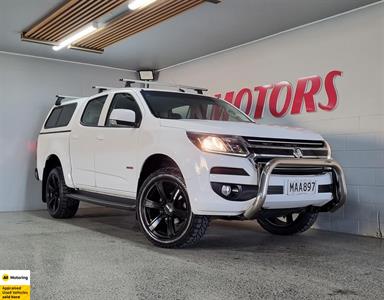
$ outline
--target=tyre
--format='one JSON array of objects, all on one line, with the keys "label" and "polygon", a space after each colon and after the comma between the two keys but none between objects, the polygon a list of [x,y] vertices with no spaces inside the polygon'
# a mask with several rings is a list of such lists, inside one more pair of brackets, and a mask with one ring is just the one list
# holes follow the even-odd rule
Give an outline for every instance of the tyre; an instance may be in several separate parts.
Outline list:
[{"label": "tyre", "polygon": [[305,211],[303,212],[294,214],[292,213],[279,217],[265,217],[261,216],[257,218],[257,220],[261,227],[267,231],[273,234],[282,235],[290,235],[298,233],[304,232],[310,228],[315,222],[317,218],[318,213],[314,212],[309,212]]},{"label": "tyre", "polygon": [[209,224],[209,217],[205,216],[193,215],[185,184],[182,176],[176,168],[163,168],[153,173],[145,180],[140,189],[138,196],[137,215],[140,226],[146,237],[150,241],[155,245],[166,248],[179,248],[192,246],[202,238]]},{"label": "tyre", "polygon": [[63,173],[61,167],[56,167],[50,171],[47,177],[44,189],[45,189],[47,208],[50,215],[54,218],[62,219],[66,218],[70,218],[74,216],[78,210],[79,204],[78,200],[71,199],[66,196],[70,191],[68,187],[65,184]]}]

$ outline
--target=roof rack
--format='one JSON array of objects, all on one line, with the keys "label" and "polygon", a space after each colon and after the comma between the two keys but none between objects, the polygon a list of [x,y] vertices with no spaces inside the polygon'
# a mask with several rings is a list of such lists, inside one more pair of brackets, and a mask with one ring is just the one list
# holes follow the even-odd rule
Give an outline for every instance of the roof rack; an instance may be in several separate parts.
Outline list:
[{"label": "roof rack", "polygon": [[100,93],[108,90],[115,89],[119,89],[115,87],[98,86],[93,86],[92,88],[94,89],[98,89],[98,93]]},{"label": "roof rack", "polygon": [[56,98],[55,105],[58,106],[62,104],[62,100],[66,99],[69,100],[81,98],[82,97],[74,96],[60,95],[56,95]]},{"label": "roof rack", "polygon": [[133,83],[134,84],[143,84],[148,86],[151,85],[160,86],[173,87],[179,89],[179,91],[184,92],[186,91],[184,90],[193,90],[197,92],[199,94],[204,94],[202,93],[208,91],[208,89],[204,88],[191,86],[181,85],[170,83],[163,82],[145,81],[141,80],[125,79],[123,78],[119,80],[125,83],[125,87],[131,87]]}]

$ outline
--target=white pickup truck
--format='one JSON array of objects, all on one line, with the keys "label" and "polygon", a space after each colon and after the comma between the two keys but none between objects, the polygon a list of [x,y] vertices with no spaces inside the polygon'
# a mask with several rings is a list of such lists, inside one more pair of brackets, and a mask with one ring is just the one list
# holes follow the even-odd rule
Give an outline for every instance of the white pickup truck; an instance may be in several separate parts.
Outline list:
[{"label": "white pickup truck", "polygon": [[203,88],[179,87],[177,91],[146,88],[134,88],[129,86],[139,81],[127,80],[127,88],[101,90],[98,94],[91,97],[74,99],[59,97],[45,121],[38,138],[36,178],[42,181],[42,200],[47,203],[48,211],[53,218],[69,218],[75,216],[80,200],[120,208],[136,208],[138,222],[146,237],[158,247],[184,247],[192,245],[204,235],[211,217],[237,219],[256,219],[263,228],[271,233],[286,235],[305,231],[313,225],[319,212],[335,211],[344,204],[346,197],[346,187],[343,171],[339,164],[332,159],[329,145],[320,135],[303,129],[262,125],[256,123],[241,111],[225,101],[202,95]]}]

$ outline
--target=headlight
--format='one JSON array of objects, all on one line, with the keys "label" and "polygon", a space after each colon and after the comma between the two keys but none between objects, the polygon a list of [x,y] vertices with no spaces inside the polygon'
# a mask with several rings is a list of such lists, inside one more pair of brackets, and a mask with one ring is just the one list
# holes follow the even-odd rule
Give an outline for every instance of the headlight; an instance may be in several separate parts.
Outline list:
[{"label": "headlight", "polygon": [[215,135],[195,133],[187,132],[187,136],[192,142],[194,144],[201,150],[205,152],[224,154],[230,155],[241,156],[245,157],[249,155],[249,153],[243,142],[242,138],[234,136]]}]

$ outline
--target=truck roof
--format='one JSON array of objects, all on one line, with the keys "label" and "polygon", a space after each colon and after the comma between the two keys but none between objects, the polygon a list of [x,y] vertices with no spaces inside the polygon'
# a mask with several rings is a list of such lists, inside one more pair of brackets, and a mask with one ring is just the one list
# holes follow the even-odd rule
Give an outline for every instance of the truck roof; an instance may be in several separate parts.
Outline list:
[{"label": "truck roof", "polygon": [[[165,91],[174,93],[193,94],[203,95],[203,93],[209,90],[201,87],[190,86],[171,83],[154,81],[147,81],[131,79],[125,79],[123,78],[118,81],[125,83],[125,87],[118,88],[116,87],[94,86],[93,88],[98,89],[99,93],[96,94],[89,97],[78,97],[59,95],[56,96],[57,98],[55,106],[62,105],[62,100],[66,99],[66,103],[76,103],[85,101],[92,97],[96,96],[101,93],[101,95],[115,92],[134,91]],[[133,83],[134,84],[144,85],[144,87],[132,87]],[[156,87],[164,87],[162,88],[149,88],[150,84]]]},{"label": "truck roof", "polygon": [[[59,95],[55,96],[60,100],[60,102],[56,102],[55,106],[74,103],[81,103],[86,101],[98,95],[102,95],[110,93],[121,92],[138,91],[136,92],[145,91],[152,91],[167,92],[184,94],[197,95],[197,94],[192,92],[167,89],[144,88],[135,87],[124,87],[120,88],[111,88],[105,89],[105,90],[87,97],[78,97],[80,98],[65,96]],[[66,100],[62,104],[61,100]],[[98,88],[102,88],[100,87],[95,87]]]}]

